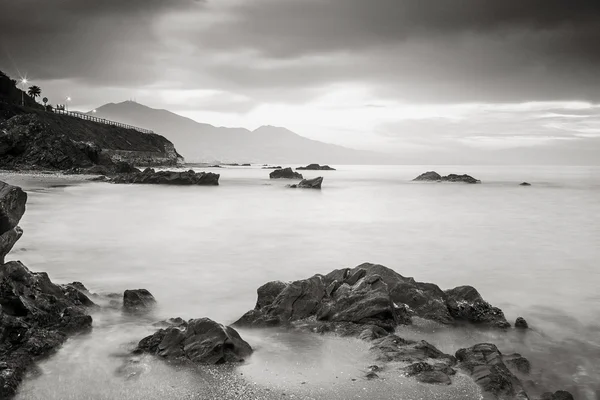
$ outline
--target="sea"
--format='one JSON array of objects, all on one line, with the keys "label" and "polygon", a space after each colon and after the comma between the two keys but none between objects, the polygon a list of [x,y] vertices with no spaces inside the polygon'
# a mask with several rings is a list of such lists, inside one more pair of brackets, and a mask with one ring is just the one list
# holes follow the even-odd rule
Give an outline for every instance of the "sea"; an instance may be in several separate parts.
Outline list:
[{"label": "sea", "polygon": [[[0,180],[21,186],[29,193],[27,211],[20,224],[25,233],[6,260],[19,259],[33,271],[46,271],[55,283],[80,281],[95,293],[122,293],[125,289],[146,288],[155,296],[159,305],[152,316],[135,319],[115,311],[95,311],[93,332],[70,339],[54,356],[42,361],[23,383],[17,399],[263,399],[481,399],[478,387],[459,372],[449,388],[422,384],[403,377],[399,368],[381,372],[381,379],[369,381],[364,378],[368,366],[375,363],[366,343],[353,339],[271,330],[239,330],[256,351],[243,365],[223,370],[202,367],[195,370],[173,366],[149,356],[131,359],[130,352],[138,341],[157,329],[152,322],[171,317],[194,318],[207,317],[228,325],[255,306],[257,287],[271,280],[291,281],[367,262],[382,264],[419,281],[435,283],[443,289],[472,284],[489,303],[501,308],[510,322],[523,316],[532,328],[524,333],[481,330],[466,326],[449,327],[425,321],[397,329],[398,336],[427,340],[448,354],[480,342],[494,342],[503,354],[518,352],[530,360],[533,372],[524,378],[531,393],[566,389],[582,400],[600,400],[600,167],[536,166],[335,166],[337,171],[301,171],[306,178],[324,176],[322,190],[287,188],[288,180],[269,180],[269,170],[256,167],[192,168],[221,174],[219,187],[124,185],[85,181],[78,177],[0,173]],[[467,173],[481,180],[481,184],[413,182],[413,178],[430,169],[442,174]],[[524,180],[532,186],[519,186]]]}]

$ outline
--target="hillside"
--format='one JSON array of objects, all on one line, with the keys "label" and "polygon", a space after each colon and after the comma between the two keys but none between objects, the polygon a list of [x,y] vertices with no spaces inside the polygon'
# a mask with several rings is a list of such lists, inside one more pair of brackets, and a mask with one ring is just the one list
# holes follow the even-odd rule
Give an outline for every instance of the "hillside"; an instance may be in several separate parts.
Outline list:
[{"label": "hillside", "polygon": [[56,114],[38,109],[9,104],[0,101],[0,168],[19,169],[56,169],[63,170],[73,168],[90,167],[97,164],[110,165],[117,161],[126,161],[140,166],[147,165],[173,165],[177,163],[178,156],[172,143],[158,134],[148,134],[129,129],[84,120],[74,117]]},{"label": "hillside", "polygon": [[119,103],[110,103],[96,109],[95,115],[101,117],[154,130],[171,140],[188,162],[215,162],[292,163],[355,164],[379,164],[388,161],[390,157],[378,153],[356,150],[308,139],[284,128],[264,126],[253,131],[243,128],[216,127],[211,125],[198,122],[163,109],[155,109],[130,101]]}]

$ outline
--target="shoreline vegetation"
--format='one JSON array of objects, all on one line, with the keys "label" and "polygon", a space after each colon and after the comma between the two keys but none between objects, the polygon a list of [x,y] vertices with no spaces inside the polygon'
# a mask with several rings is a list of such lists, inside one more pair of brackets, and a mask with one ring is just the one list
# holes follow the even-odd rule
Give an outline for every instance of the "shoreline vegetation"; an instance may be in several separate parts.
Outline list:
[{"label": "shoreline vegetation", "polygon": [[[395,327],[412,324],[414,319],[424,319],[447,325],[466,324],[473,329],[491,329],[503,332],[516,329],[526,336],[531,328],[522,317],[518,318],[513,329],[500,309],[486,302],[475,288],[466,285],[444,291],[432,283],[418,282],[381,265],[365,263],[353,268],[340,269],[292,282],[271,281],[258,288],[256,306],[229,327],[201,316],[188,322],[176,317],[157,323],[163,327],[151,335],[141,339],[131,356],[147,352],[177,365],[240,364],[255,351],[234,328],[275,328],[356,338],[368,342],[377,362],[369,367],[365,379],[376,380],[382,371],[393,370],[424,384],[451,386],[456,375],[467,377],[478,384],[486,399],[518,399],[565,400],[574,398],[566,391],[550,392],[533,384],[528,378],[530,371],[540,368],[519,354],[503,354],[493,343],[482,343],[466,348],[457,349],[455,354],[446,354],[424,340],[407,340],[395,334]],[[5,261],[4,257],[24,233],[18,224],[25,211],[27,195],[21,188],[0,182],[0,278],[1,282],[0,341],[0,399],[14,396],[27,371],[38,361],[56,352],[68,337],[90,331],[94,326],[90,311],[104,307],[120,309],[134,316],[144,317],[148,324],[152,323],[147,314],[157,302],[145,289],[128,290],[122,295],[101,296],[89,292],[81,281],[56,286],[45,272],[34,273],[18,261]]]}]

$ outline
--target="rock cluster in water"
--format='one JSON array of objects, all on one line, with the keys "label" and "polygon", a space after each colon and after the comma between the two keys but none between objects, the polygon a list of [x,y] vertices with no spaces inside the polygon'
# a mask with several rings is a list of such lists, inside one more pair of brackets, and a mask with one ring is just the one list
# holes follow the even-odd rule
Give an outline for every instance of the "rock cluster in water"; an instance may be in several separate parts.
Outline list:
[{"label": "rock cluster in water", "polygon": [[[448,324],[465,321],[477,326],[504,329],[511,327],[501,310],[487,303],[473,286],[462,286],[444,291],[434,284],[418,282],[381,265],[366,263],[352,269],[335,270],[325,275],[319,274],[309,278],[287,283],[276,281],[266,283],[257,290],[258,298],[255,308],[242,316],[233,326],[246,327],[274,327],[279,326],[321,333],[332,332],[344,336],[353,336],[371,342],[371,351],[380,363],[404,363],[403,373],[424,383],[449,385],[457,369],[472,377],[487,397],[499,399],[529,399],[517,374],[527,375],[530,370],[530,362],[519,354],[503,355],[493,344],[485,343],[458,350],[455,355],[445,354],[426,341],[407,340],[394,334],[395,326],[411,323],[413,318],[418,317]],[[386,367],[373,366],[366,378],[371,379],[377,378],[376,371]]]},{"label": "rock cluster in water", "polygon": [[139,171],[135,172],[118,174],[111,178],[103,178],[109,182],[119,184],[157,184],[180,185],[218,185],[220,176],[221,175],[210,172],[196,172],[192,170],[183,172],[167,171],[156,171],[151,168],[147,168],[143,171]]},{"label": "rock cluster in water", "polygon": [[288,167],[284,168],[276,169],[270,173],[270,179],[303,179],[303,175],[299,173],[292,170],[292,168]]},{"label": "rock cluster in water", "polygon": [[446,176],[442,176],[434,171],[428,171],[416,177],[413,181],[425,181],[448,182],[461,182],[473,184],[477,183],[481,183],[481,181],[472,177],[472,176],[464,174],[463,175],[451,174]]},{"label": "rock cluster in water", "polygon": [[322,184],[323,180],[323,177],[316,177],[318,178],[308,179],[303,179],[300,183],[296,184],[289,185],[290,188],[304,188],[317,189],[321,189]]},{"label": "rock cluster in water", "polygon": [[322,166],[318,164],[310,164],[304,167],[297,167],[296,170],[336,170],[328,165],[324,165]]}]

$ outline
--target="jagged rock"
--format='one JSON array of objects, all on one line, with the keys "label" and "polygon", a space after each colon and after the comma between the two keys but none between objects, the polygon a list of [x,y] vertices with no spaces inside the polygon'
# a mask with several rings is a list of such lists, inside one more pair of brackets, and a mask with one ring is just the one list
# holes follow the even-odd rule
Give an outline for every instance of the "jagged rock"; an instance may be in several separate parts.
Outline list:
[{"label": "jagged rock", "polygon": [[523,390],[521,383],[517,377],[511,373],[503,361],[502,355],[495,345],[487,343],[482,343],[466,349],[461,349],[456,352],[456,357],[459,362],[458,366],[472,377],[475,382],[479,384],[483,391],[498,398],[516,398]]},{"label": "jagged rock", "polygon": [[425,319],[429,319],[444,323],[452,323],[454,320],[447,310],[445,293],[435,284],[418,282],[412,278],[404,277],[391,269],[378,264],[364,263],[352,269],[347,269],[335,270],[326,275],[325,279],[328,283],[337,280],[341,282],[347,282],[351,283],[359,277],[367,277],[375,275],[379,276],[387,285],[393,302],[399,305],[404,303],[413,311],[415,315]]},{"label": "jagged rock", "polygon": [[420,175],[414,179],[412,180],[415,181],[441,181],[442,177],[441,175],[434,171],[429,171]]},{"label": "jagged rock", "polygon": [[297,184],[289,185],[290,188],[304,188],[317,189],[321,189],[322,181],[323,183],[323,178],[321,177],[316,177],[318,178],[310,179],[304,179],[300,182]]},{"label": "jagged rock", "polygon": [[572,394],[566,391],[565,391],[560,390],[553,393],[549,392],[544,393],[541,398],[540,400],[574,400],[574,398]]},{"label": "jagged rock", "polygon": [[523,182],[518,185],[522,186],[531,186],[531,184],[527,182]]},{"label": "jagged rock", "polygon": [[527,329],[529,328],[528,324],[524,318],[520,317],[518,317],[515,322],[515,328],[523,329]]},{"label": "jagged rock", "polygon": [[476,179],[469,175],[463,174],[464,175],[450,174],[442,177],[442,181],[445,182],[462,182],[472,184],[481,183],[481,181]]},{"label": "jagged rock", "polygon": [[303,175],[294,171],[289,167],[286,168],[280,169],[276,169],[270,173],[270,179],[303,179]]},{"label": "jagged rock", "polygon": [[[412,278],[406,278],[392,270],[381,265],[365,263],[353,269],[345,269],[335,270],[324,276],[320,275],[287,284],[280,282],[271,282],[259,288],[257,306],[235,323],[241,326],[270,326],[284,324],[314,316],[318,322],[349,322],[366,325],[377,325],[387,329],[398,324],[409,324],[412,315],[448,324],[461,320],[480,324],[503,327],[509,326],[500,310],[487,304],[473,287],[463,287],[444,292],[434,284],[417,282]],[[308,310],[301,308],[307,306]]]},{"label": "jagged rock", "polygon": [[218,364],[240,362],[253,353],[250,345],[242,339],[236,330],[230,327],[219,324],[207,318],[192,319],[183,327],[170,327],[166,329],[162,329],[140,341],[135,352],[140,353],[150,353],[166,359],[181,362],[190,362],[196,364]]},{"label": "jagged rock", "polygon": [[498,308],[492,306],[483,299],[476,289],[470,286],[461,286],[456,288],[445,291],[447,298],[447,305],[451,315],[456,319],[469,321],[470,322],[498,328],[506,328],[510,327],[502,311]]},{"label": "jagged rock", "polygon": [[120,174],[110,179],[110,182],[120,184],[158,184],[181,185],[218,185],[220,175],[210,172],[201,172],[197,173],[191,170],[185,172],[165,171],[156,171],[151,168],[146,168],[144,171],[124,174]]},{"label": "jagged rock", "polygon": [[335,170],[335,169],[327,165],[324,165],[322,166],[318,164],[310,164],[304,167],[299,167],[295,169],[297,170]]},{"label": "jagged rock", "polygon": [[412,180],[415,181],[425,181],[448,182],[463,182],[473,184],[477,183],[481,183],[481,181],[476,179],[471,176],[465,174],[461,175],[454,174],[450,174],[446,176],[442,176],[434,171],[429,171],[424,173]]},{"label": "jagged rock", "polygon": [[133,313],[138,314],[147,312],[154,308],[156,301],[152,294],[148,290],[144,289],[136,289],[134,290],[125,290],[123,297],[123,311],[129,313]]},{"label": "jagged rock", "polygon": [[[374,275],[362,278],[352,285],[344,283],[334,290],[329,290],[325,285],[326,278],[318,274],[308,279],[296,281],[288,284],[283,284],[279,282],[271,282],[259,288],[259,294],[256,308],[248,312],[233,325],[242,326],[266,326],[287,324],[313,317],[318,323],[350,323],[359,325],[374,325],[390,330],[396,325],[410,322],[410,318],[405,308],[396,306],[391,299],[387,286],[379,276]],[[330,327],[321,329],[333,329]]]}]

